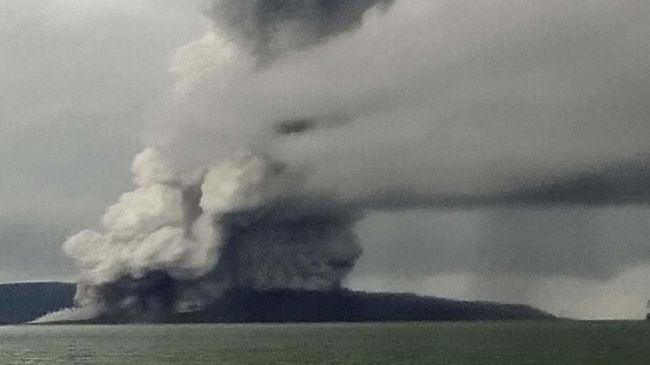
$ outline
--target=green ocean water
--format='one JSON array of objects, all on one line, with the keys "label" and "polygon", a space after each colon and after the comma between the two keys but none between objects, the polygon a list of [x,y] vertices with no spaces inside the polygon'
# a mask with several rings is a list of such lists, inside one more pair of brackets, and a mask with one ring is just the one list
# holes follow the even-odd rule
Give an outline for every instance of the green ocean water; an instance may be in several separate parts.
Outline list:
[{"label": "green ocean water", "polygon": [[557,321],[553,322],[392,323],[350,324],[317,324],[157,325],[101,326],[32,326],[0,327],[0,365],[26,364],[68,365],[81,364],[158,365],[171,364],[429,364],[650,364],[650,322],[585,322]]}]

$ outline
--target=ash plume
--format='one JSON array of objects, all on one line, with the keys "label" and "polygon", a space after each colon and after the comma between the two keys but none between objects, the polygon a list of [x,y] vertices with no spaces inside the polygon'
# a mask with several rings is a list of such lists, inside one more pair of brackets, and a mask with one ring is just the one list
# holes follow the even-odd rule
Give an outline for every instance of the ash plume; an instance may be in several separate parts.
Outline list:
[{"label": "ash plume", "polygon": [[[171,72],[176,82],[173,93],[162,102],[146,129],[142,140],[148,148],[135,158],[132,167],[136,189],[123,195],[104,215],[101,230],[81,232],[65,241],[64,250],[79,266],[78,315],[110,313],[152,313],[187,310],[208,304],[228,289],[241,287],[257,290],[290,289],[326,290],[340,287],[362,251],[352,228],[368,209],[389,210],[423,207],[519,204],[648,203],[647,187],[650,126],[647,122],[649,85],[638,80],[648,73],[649,4],[637,0],[621,5],[603,0],[590,3],[555,1],[534,4],[503,0],[477,5],[475,1],[226,1],[214,1],[207,11],[214,23],[204,36],[180,48],[172,58]],[[386,12],[367,11],[379,5],[392,7]],[[531,252],[523,241],[522,252]]]},{"label": "ash plume", "polygon": [[103,218],[104,232],[83,231],[67,239],[64,244],[64,251],[75,260],[81,273],[76,299],[79,311],[65,311],[48,316],[45,320],[83,319],[89,315],[129,315],[143,317],[200,307],[217,298],[225,289],[242,288],[263,291],[278,289],[307,290],[331,290],[339,288],[345,276],[352,268],[361,251],[352,227],[360,217],[356,209],[342,206],[325,197],[302,197],[295,185],[298,179],[288,179],[288,173],[265,158],[255,154],[241,153],[199,172],[175,172],[166,164],[165,159],[157,150],[147,149],[135,157],[132,169],[138,188],[121,196],[118,202],[108,208]]}]

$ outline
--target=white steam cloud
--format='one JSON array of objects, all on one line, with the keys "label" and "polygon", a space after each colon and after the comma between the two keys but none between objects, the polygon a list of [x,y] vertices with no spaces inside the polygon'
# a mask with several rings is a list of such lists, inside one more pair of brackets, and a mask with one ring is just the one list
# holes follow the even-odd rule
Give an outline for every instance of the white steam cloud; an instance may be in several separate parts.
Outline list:
[{"label": "white steam cloud", "polygon": [[51,314],[39,321],[79,320],[98,315],[155,313],[199,308],[232,287],[258,290],[292,289],[297,290],[329,290],[339,288],[344,277],[353,266],[361,251],[351,227],[358,217],[351,208],[346,208],[325,197],[301,196],[284,169],[257,154],[239,153],[228,159],[199,171],[175,172],[158,151],[148,148],[135,157],[132,169],[138,188],[122,195],[117,203],[107,208],[103,220],[104,232],[83,231],[67,239],[63,246],[65,253],[74,259],[80,272],[79,285],[76,298],[78,309]]}]

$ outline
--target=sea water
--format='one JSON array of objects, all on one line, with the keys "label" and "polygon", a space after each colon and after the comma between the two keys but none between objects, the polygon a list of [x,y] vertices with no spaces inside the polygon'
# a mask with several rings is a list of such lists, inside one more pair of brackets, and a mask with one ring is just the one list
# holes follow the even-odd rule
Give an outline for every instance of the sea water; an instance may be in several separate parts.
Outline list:
[{"label": "sea water", "polygon": [[546,322],[466,322],[335,324],[237,324],[84,326],[20,326],[0,327],[0,365],[32,364],[63,365],[86,364],[153,365],[176,364],[188,365],[199,364],[590,364],[650,364],[650,322],[596,322],[550,321]]}]

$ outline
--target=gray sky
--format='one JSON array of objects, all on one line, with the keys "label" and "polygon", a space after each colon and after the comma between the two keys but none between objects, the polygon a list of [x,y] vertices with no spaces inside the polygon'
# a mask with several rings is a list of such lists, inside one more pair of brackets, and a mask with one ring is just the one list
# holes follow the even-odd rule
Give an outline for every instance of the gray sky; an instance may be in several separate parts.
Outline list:
[{"label": "gray sky", "polygon": [[[639,1],[586,3],[578,1],[537,3],[498,1],[492,3],[398,0],[386,14],[372,14],[361,29],[315,48],[282,58],[266,71],[242,80],[217,102],[213,86],[208,86],[190,106],[201,111],[181,124],[188,127],[168,149],[182,151],[180,159],[194,160],[214,151],[212,145],[222,131],[203,119],[204,114],[235,115],[233,126],[224,121],[219,128],[247,130],[240,120],[322,115],[345,116],[352,124],[308,137],[276,142],[275,151],[291,164],[317,166],[307,180],[314,189],[330,188],[376,207],[357,227],[365,253],[348,282],[352,288],[407,291],[464,298],[517,301],[538,305],[555,313],[583,317],[639,317],[650,294],[646,279],[650,273],[648,188],[650,184],[650,127],[649,114],[650,28],[647,24],[650,7]],[[104,208],[132,187],[128,166],[143,141],[160,138],[148,128],[174,82],[168,71],[177,48],[202,36],[210,23],[199,13],[199,1],[149,0],[35,1],[11,0],[0,4],[0,282],[74,278],[74,272],[59,248],[66,235],[98,223]],[[188,114],[174,111],[155,126],[181,125],[174,118]],[[599,204],[585,206],[570,204],[576,201]],[[515,200],[518,206],[502,205]]]},{"label": "gray sky", "polygon": [[97,223],[105,206],[130,187],[129,163],[132,157],[141,147],[139,140],[140,123],[150,103],[170,87],[168,72],[169,59],[175,48],[191,39],[205,27],[194,3],[171,1],[92,1],[57,0],[53,1],[5,1],[0,4],[0,40],[0,202],[0,281],[70,278],[73,273],[60,251],[60,241],[73,231]]}]

